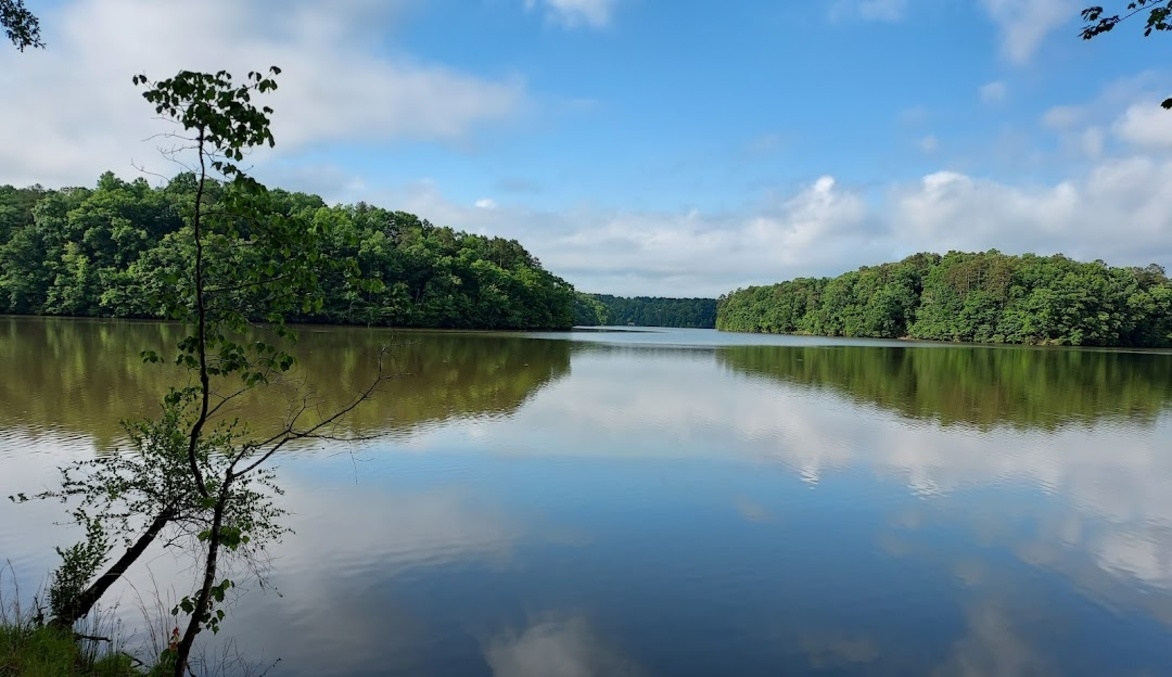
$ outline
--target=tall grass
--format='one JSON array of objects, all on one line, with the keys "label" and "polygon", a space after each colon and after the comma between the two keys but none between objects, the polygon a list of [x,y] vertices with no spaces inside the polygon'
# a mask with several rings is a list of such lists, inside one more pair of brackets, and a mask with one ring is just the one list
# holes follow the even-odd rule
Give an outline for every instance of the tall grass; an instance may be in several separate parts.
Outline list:
[{"label": "tall grass", "polygon": [[[44,623],[44,613],[35,595],[31,610],[23,605],[18,582],[10,562],[0,568],[0,677],[142,677],[145,673],[135,666],[141,663],[123,651],[115,640],[101,634],[117,627],[115,623],[101,616],[84,622],[84,627],[73,631],[49,626]],[[11,591],[11,598],[5,595],[6,590]]]}]

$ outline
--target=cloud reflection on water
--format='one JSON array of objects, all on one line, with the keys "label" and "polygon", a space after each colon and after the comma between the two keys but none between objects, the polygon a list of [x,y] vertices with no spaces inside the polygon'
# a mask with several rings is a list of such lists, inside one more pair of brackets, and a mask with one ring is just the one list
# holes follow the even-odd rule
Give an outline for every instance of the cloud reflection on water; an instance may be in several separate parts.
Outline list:
[{"label": "cloud reflection on water", "polygon": [[[603,618],[591,613],[667,581],[683,586],[659,598],[664,605],[684,604],[691,594],[729,614],[734,599],[751,608],[768,594],[844,604],[835,584],[874,595],[854,602],[928,614],[917,621],[897,618],[881,631],[919,622],[940,626],[936,656],[910,652],[903,637],[834,625],[854,611],[833,606],[813,620],[792,609],[777,608],[776,654],[813,669],[936,669],[937,674],[1045,674],[1061,665],[1046,641],[1045,594],[1021,603],[1006,594],[1031,577],[1072,590],[1109,615],[1143,614],[1172,626],[1172,472],[1168,415],[1125,425],[1114,419],[1050,428],[946,425],[849,398],[834,390],[754,378],[721,368],[710,351],[587,350],[574,353],[572,374],[543,388],[507,417],[455,421],[422,429],[410,438],[369,444],[359,465],[308,455],[287,459],[282,476],[297,533],[276,549],[276,580],[284,596],[252,596],[232,620],[259,649],[282,657],[304,674],[353,673],[393,664],[402,674],[480,664],[500,676],[640,674],[649,646],[616,632],[616,613]],[[820,557],[859,558],[858,567],[898,563],[887,575],[911,577],[941,572],[947,583],[942,598],[900,600],[855,578],[872,574]],[[41,439],[36,453],[7,455],[0,490],[24,490],[50,476],[52,464],[74,441]],[[0,551],[14,552],[61,543],[60,531],[29,533],[6,518],[0,533]],[[522,619],[506,602],[525,598],[527,608],[559,608],[559,595],[586,599],[582,613]],[[712,619],[668,615],[671,630],[684,637]],[[729,618],[723,632],[742,632],[756,620]],[[802,591],[795,574],[826,590]],[[633,613],[668,614],[666,608],[638,607]],[[691,462],[711,474],[686,476]],[[39,508],[20,519],[44,519]],[[491,586],[514,585],[495,597]]]},{"label": "cloud reflection on water", "polygon": [[493,639],[484,650],[485,657],[494,677],[548,677],[555,674],[561,677],[639,677],[644,674],[634,663],[622,657],[602,640],[583,617],[575,617],[563,620],[538,621],[521,631],[506,630]]},{"label": "cloud reflection on water", "polygon": [[[576,454],[603,457],[675,457],[697,455],[782,464],[812,484],[839,473],[869,473],[901,483],[918,496],[946,498],[958,491],[1019,489],[1057,497],[1068,509],[1061,523],[1043,525],[1060,531],[1052,537],[1069,547],[1084,550],[1113,575],[1134,577],[1148,585],[1172,589],[1172,478],[1172,456],[1165,453],[1172,431],[1167,415],[1148,427],[1107,424],[1029,432],[1003,427],[975,433],[907,419],[876,408],[861,408],[833,394],[727,375],[714,379],[711,365],[698,361],[648,360],[628,351],[575,358],[574,378],[552,386],[508,423],[480,429],[477,437],[485,447],[504,454]],[[589,444],[546,444],[554,432],[563,439],[589,439]],[[986,504],[977,510],[996,513],[998,505]]]}]

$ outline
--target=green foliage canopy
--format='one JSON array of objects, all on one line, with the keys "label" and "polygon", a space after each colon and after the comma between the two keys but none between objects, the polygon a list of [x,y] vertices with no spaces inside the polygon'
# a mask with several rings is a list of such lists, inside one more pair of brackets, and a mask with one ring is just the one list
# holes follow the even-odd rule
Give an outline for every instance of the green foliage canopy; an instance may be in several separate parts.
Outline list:
[{"label": "green foliage canopy", "polygon": [[[323,293],[320,306],[286,314],[287,321],[408,327],[480,329],[559,329],[573,325],[575,296],[572,286],[548,272],[518,241],[465,233],[434,225],[411,214],[364,204],[328,206],[316,195],[272,189],[259,196],[226,183],[209,182],[207,199],[263,201],[249,206],[268,215],[264,228],[280,233],[289,228],[307,228],[320,234],[315,255],[322,261],[351,261],[358,269],[349,277],[321,266]],[[0,313],[108,317],[154,318],[166,315],[157,300],[168,298],[168,290],[183,289],[184,264],[192,254],[192,228],[182,217],[196,200],[197,182],[192,174],[182,173],[162,187],[151,187],[142,177],[128,183],[107,171],[93,188],[0,187]],[[255,270],[259,262],[248,259],[253,248],[238,245],[255,237],[255,226],[234,231],[231,238],[209,246],[209,264],[224,274],[236,269]],[[275,300],[269,297],[278,285],[240,285],[239,290],[218,290],[224,304],[245,310],[252,319],[265,319]],[[273,268],[265,279],[278,284],[287,272]]]},{"label": "green foliage canopy", "polygon": [[1161,267],[1155,264],[1142,268],[1111,267],[1102,262],[1081,263],[1062,256],[1008,256],[993,250],[983,253],[916,254],[899,262],[861,268],[833,278],[800,278],[779,284],[741,289],[721,297],[716,328],[729,331],[885,338],[908,338],[960,342],[1054,345],[1163,347],[1172,345],[1172,285]]},{"label": "green foliage canopy", "polygon": [[600,294],[580,294],[575,306],[575,324],[579,326],[621,325],[692,328],[711,328],[715,327],[717,304],[716,299],[699,298],[635,297],[622,297]]}]

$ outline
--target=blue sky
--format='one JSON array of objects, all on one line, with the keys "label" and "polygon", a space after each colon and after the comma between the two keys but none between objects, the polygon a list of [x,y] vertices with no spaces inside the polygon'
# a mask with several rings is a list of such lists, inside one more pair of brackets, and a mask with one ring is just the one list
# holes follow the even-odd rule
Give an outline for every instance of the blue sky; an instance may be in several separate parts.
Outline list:
[{"label": "blue sky", "polygon": [[170,173],[144,141],[156,127],[128,79],[138,71],[162,77],[180,68],[247,70],[275,63],[285,69],[274,101],[277,150],[255,156],[257,175],[270,183],[321,194],[332,203],[361,200],[418,213],[438,224],[519,239],[551,269],[584,290],[623,294],[716,295],[739,286],[844,270],[924,251],[988,249],[1056,253],[1123,264],[1172,263],[1172,199],[1160,186],[1172,176],[1172,117],[1154,105],[1172,90],[1172,74],[1158,67],[1172,39],[1143,39],[1136,24],[1089,43],[1078,39],[1080,0],[833,0],[708,2],[647,0],[266,0],[240,1],[28,0],[43,15],[48,51],[0,54],[5,90],[19,94],[0,101],[0,182],[91,185],[103,169],[134,177],[133,163]]}]

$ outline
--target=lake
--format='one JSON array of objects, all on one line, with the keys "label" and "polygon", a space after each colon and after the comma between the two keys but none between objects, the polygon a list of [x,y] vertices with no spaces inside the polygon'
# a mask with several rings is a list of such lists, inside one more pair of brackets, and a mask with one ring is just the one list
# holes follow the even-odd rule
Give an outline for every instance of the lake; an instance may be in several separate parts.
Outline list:
[{"label": "lake", "polygon": [[[510,334],[414,332],[314,327],[301,329],[298,375],[326,402],[339,402],[371,375],[382,344],[394,379],[352,420],[355,430],[378,437],[360,445],[322,444],[293,449],[278,462],[292,534],[272,551],[271,590],[243,590],[207,653],[274,668],[271,675],[774,675],[778,674],[1101,675],[1169,674],[1172,664],[1172,357],[1165,353],[962,346],[727,334],[698,330]],[[138,351],[174,344],[177,329],[157,323],[0,318],[0,496],[50,485],[57,463],[121,447],[120,418],[153,414],[171,373],[139,362]],[[0,505],[0,558],[11,561],[0,582],[29,598],[73,532],[52,522],[63,515],[58,504],[14,505]],[[174,601],[187,561],[160,551],[118,591],[108,614],[121,621],[129,649],[150,644],[149,620]],[[240,407],[250,420],[272,420],[288,409],[293,389],[280,386]]]}]

